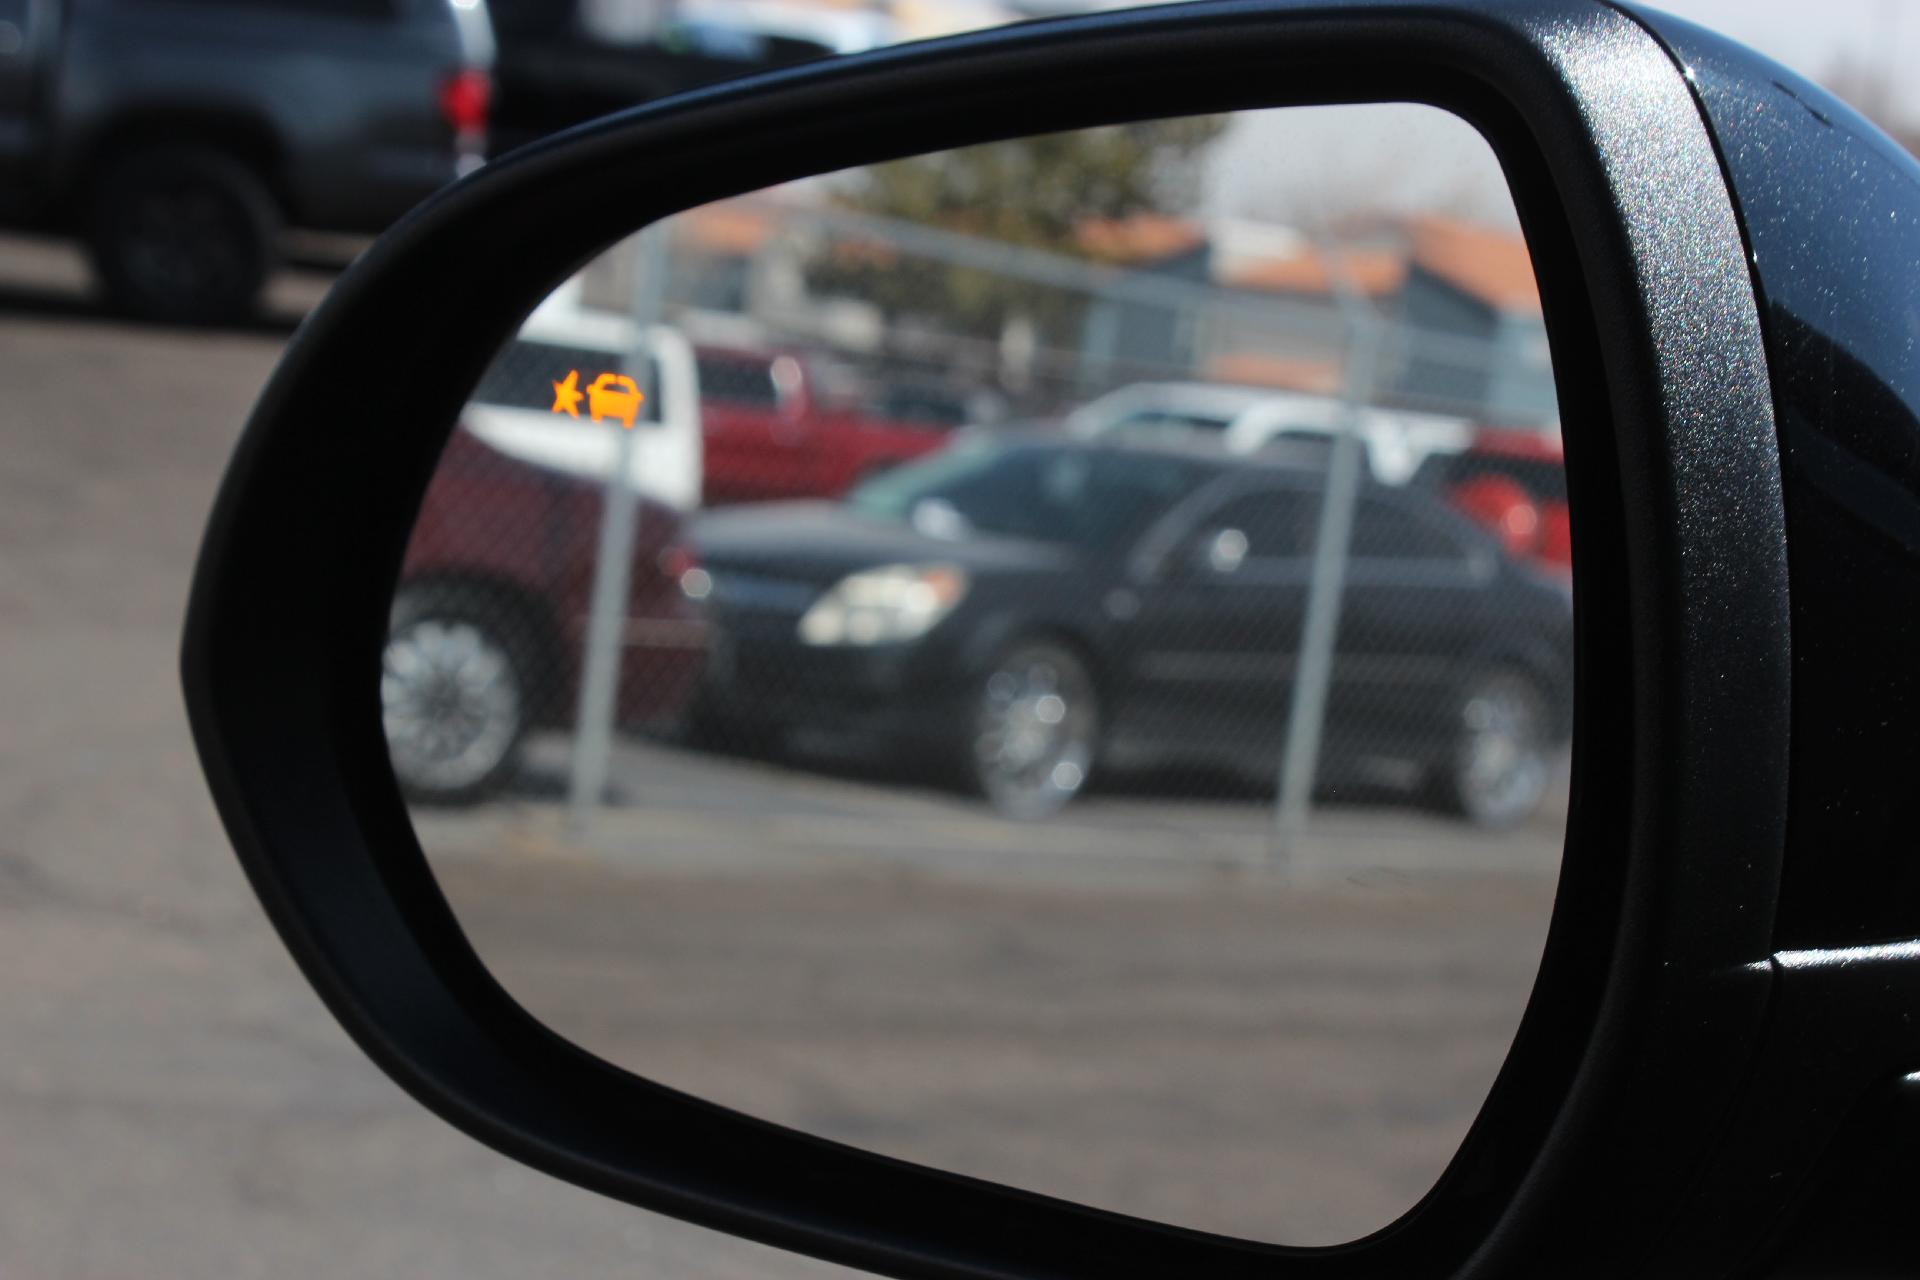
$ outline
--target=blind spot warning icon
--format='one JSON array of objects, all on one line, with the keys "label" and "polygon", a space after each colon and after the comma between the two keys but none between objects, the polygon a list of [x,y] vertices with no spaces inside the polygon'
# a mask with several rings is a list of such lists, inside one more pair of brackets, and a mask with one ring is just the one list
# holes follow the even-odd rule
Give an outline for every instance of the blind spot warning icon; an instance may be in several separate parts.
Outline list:
[{"label": "blind spot warning icon", "polygon": [[588,388],[587,395],[590,417],[596,423],[607,417],[620,420],[625,428],[632,429],[644,397],[631,377],[612,373],[601,373]]},{"label": "blind spot warning icon", "polygon": [[583,392],[579,387],[579,372],[571,369],[566,378],[552,383],[555,394],[551,412],[578,418],[580,401],[585,398],[591,420],[597,423],[605,419],[619,420],[628,430],[635,426],[639,409],[646,399],[631,377],[610,372],[601,373]]}]

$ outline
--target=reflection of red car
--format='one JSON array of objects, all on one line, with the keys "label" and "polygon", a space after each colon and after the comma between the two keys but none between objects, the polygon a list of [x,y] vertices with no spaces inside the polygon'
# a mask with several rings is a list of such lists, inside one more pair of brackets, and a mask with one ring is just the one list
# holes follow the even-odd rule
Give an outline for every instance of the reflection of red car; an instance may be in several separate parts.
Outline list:
[{"label": "reflection of red car", "polygon": [[[427,493],[406,553],[383,664],[383,711],[395,773],[411,796],[450,802],[479,798],[510,778],[522,738],[531,728],[569,723],[574,712],[601,511],[599,484],[513,460],[461,429],[451,438]],[[671,509],[642,499],[635,538],[618,703],[622,723],[662,722],[675,716],[699,677],[708,637],[703,612],[680,587],[693,562],[680,543],[680,519]]]},{"label": "reflection of red car", "polygon": [[919,419],[881,417],[858,408],[852,397],[830,395],[820,383],[824,367],[799,355],[710,346],[697,349],[702,431],[704,498],[708,504],[783,498],[840,496],[861,479],[941,447],[946,442],[945,427]]},{"label": "reflection of red car", "polygon": [[1430,457],[1415,478],[1437,490],[1458,510],[1499,535],[1510,554],[1562,574],[1571,572],[1571,539],[1563,449],[1558,439],[1532,431],[1481,429],[1465,452]]}]

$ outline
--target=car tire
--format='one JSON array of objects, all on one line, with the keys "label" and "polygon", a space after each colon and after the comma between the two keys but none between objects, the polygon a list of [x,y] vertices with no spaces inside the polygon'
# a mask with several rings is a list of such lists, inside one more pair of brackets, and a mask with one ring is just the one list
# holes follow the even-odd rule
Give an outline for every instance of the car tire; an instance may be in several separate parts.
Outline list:
[{"label": "car tire", "polygon": [[405,796],[420,803],[451,806],[472,804],[500,791],[517,772],[520,747],[530,723],[533,691],[529,681],[537,668],[510,611],[479,593],[438,585],[402,588],[393,606],[388,640],[382,655],[381,700],[391,766]]},{"label": "car tire", "polygon": [[1433,767],[1433,790],[1442,808],[1482,828],[1499,829],[1515,826],[1537,812],[1550,782],[1552,745],[1550,702],[1537,681],[1523,670],[1501,665],[1479,673],[1462,688],[1453,713],[1454,743],[1446,756]]},{"label": "car tire", "polygon": [[208,147],[168,146],[124,153],[108,161],[93,178],[86,220],[86,238],[94,268],[112,306],[137,318],[175,324],[211,324],[244,320],[253,314],[275,259],[280,214],[262,179],[237,159]]},{"label": "car tire", "polygon": [[1097,687],[1085,662],[1070,648],[1051,639],[1020,640],[1003,648],[974,685],[963,719],[967,737],[959,745],[960,769],[969,790],[985,798],[1004,816],[1029,820],[1050,816],[1072,801],[1084,787],[1098,756],[1102,720]]}]

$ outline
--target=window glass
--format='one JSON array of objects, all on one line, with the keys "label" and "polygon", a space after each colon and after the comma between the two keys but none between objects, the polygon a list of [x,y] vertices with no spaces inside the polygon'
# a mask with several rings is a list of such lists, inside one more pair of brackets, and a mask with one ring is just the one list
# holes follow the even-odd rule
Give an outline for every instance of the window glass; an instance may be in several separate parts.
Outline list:
[{"label": "window glass", "polygon": [[1233,419],[1220,416],[1155,409],[1147,409],[1129,413],[1115,420],[1111,429],[1118,433],[1146,434],[1187,432],[1216,433],[1224,431]]},{"label": "window glass", "polygon": [[854,511],[928,528],[927,508],[934,507],[957,530],[1103,547],[1126,543],[1208,475],[1207,469],[1153,456],[1106,455],[1076,447],[1051,444],[976,444],[893,470],[857,488],[847,500]]},{"label": "window glass", "polygon": [[1246,555],[1249,560],[1280,560],[1306,557],[1312,555],[1320,502],[1316,493],[1285,490],[1270,490],[1237,498],[1227,503],[1203,525],[1207,533],[1227,529],[1238,530],[1246,539]]},{"label": "window glass", "polygon": [[757,406],[775,406],[781,398],[775,377],[773,358],[756,359],[702,352],[696,359],[702,395],[712,401]]},{"label": "window glass", "polygon": [[[618,241],[540,304],[470,394],[423,501],[394,595],[377,690],[393,772],[459,924],[509,993],[562,1036],[643,1077],[763,1119],[909,1161],[1175,1225],[1288,1244],[1335,1244],[1382,1228],[1430,1189],[1473,1122],[1526,1007],[1557,881],[1574,710],[1566,513],[1502,486],[1446,484],[1444,467],[1479,454],[1550,463],[1558,436],[1551,368],[1511,359],[1546,338],[1526,251],[1498,164],[1469,126],[1430,109],[1386,106],[1147,121],[986,145],[810,178],[688,210]],[[1476,572],[1432,571],[1470,543]]]}]

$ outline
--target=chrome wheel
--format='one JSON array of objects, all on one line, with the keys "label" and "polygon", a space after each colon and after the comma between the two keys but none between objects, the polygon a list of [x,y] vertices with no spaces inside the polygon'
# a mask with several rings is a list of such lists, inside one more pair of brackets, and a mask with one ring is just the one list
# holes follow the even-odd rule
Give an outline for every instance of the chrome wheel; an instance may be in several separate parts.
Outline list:
[{"label": "chrome wheel", "polygon": [[1064,649],[1050,644],[1021,645],[1006,654],[982,682],[973,728],[970,763],[979,790],[1004,814],[1025,818],[1045,816],[1061,808],[1081,790],[1094,763],[1100,721],[1093,684],[1080,660]]},{"label": "chrome wheel", "polygon": [[524,727],[522,682],[509,650],[479,624],[463,618],[426,616],[395,626],[384,651],[381,687],[383,719],[393,770],[404,788],[423,799],[465,799],[490,786],[504,774]]},{"label": "chrome wheel", "polygon": [[1460,740],[1450,788],[1458,811],[1478,824],[1494,827],[1513,825],[1531,815],[1543,799],[1549,779],[1547,712],[1544,699],[1532,681],[1516,672],[1498,671],[1474,683],[1460,709]]}]

